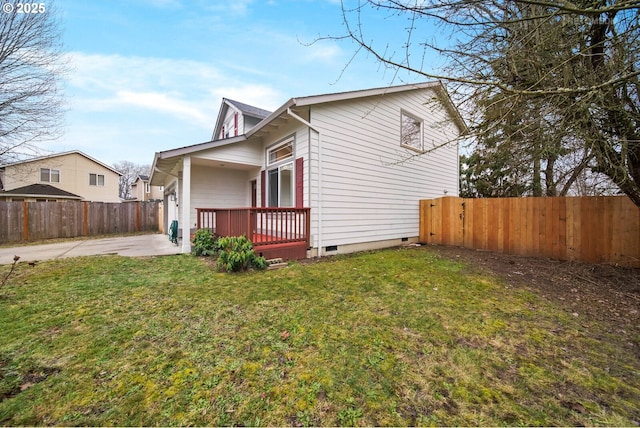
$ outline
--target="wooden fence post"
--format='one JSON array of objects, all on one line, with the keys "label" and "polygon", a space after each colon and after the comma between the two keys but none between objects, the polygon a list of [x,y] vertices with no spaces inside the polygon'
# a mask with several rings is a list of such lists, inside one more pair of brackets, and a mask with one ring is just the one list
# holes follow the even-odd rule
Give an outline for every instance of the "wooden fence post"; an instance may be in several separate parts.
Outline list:
[{"label": "wooden fence post", "polygon": [[28,211],[28,202],[24,201],[26,202],[23,202],[23,239],[24,241],[28,241],[29,236],[29,232]]},{"label": "wooden fence post", "polygon": [[84,200],[83,205],[83,236],[87,236],[88,234],[88,202]]},{"label": "wooden fence post", "polygon": [[136,204],[135,219],[135,232],[139,232],[140,230],[140,201],[136,201],[135,204]]}]

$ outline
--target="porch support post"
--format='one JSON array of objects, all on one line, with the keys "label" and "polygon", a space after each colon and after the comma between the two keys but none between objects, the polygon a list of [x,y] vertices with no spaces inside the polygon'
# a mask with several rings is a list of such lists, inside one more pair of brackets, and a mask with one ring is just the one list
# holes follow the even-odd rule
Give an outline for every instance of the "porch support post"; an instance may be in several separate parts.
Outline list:
[{"label": "porch support post", "polygon": [[190,216],[191,206],[190,202],[191,196],[191,157],[186,155],[183,159],[183,168],[182,191],[182,211],[181,215],[182,229],[182,253],[191,253],[190,232],[190,225],[191,221]]}]

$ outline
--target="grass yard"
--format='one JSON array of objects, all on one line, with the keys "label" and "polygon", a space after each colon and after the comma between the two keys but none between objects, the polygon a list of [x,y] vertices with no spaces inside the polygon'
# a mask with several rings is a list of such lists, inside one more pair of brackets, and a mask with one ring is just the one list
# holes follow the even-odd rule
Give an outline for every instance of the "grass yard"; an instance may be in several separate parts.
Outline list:
[{"label": "grass yard", "polygon": [[[281,270],[234,275],[215,272],[205,260],[184,255],[141,259],[105,256],[43,262],[34,267],[20,263],[0,294],[0,425],[13,425],[597,425],[633,425],[640,421],[640,359],[637,353],[638,332],[632,333],[633,343],[622,338],[603,321],[574,316],[570,310],[526,288],[513,287],[462,262],[451,262],[424,248],[386,250],[291,266]],[[10,266],[1,266],[0,272],[4,277]]]}]

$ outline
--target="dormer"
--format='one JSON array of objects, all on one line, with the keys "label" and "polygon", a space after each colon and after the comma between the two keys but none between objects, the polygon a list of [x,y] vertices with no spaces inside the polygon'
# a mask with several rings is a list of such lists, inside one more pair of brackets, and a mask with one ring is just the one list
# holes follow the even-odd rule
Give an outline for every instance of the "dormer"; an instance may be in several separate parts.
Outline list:
[{"label": "dormer", "polygon": [[219,113],[212,137],[211,141],[219,140],[245,134],[252,128],[269,115],[272,112],[225,98],[223,98]]}]

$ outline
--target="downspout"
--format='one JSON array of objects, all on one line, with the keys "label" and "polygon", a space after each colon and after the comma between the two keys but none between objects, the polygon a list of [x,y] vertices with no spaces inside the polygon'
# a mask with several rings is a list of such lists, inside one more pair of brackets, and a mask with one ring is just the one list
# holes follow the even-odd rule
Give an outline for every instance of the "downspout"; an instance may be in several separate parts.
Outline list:
[{"label": "downspout", "polygon": [[[318,211],[318,257],[322,257],[322,160],[322,135],[319,129],[315,128],[312,124],[296,114],[289,108],[287,108],[287,114],[300,122],[318,134]],[[310,181],[311,179],[311,161],[309,169],[310,175]],[[309,159],[311,156],[311,151],[309,151]]]}]

